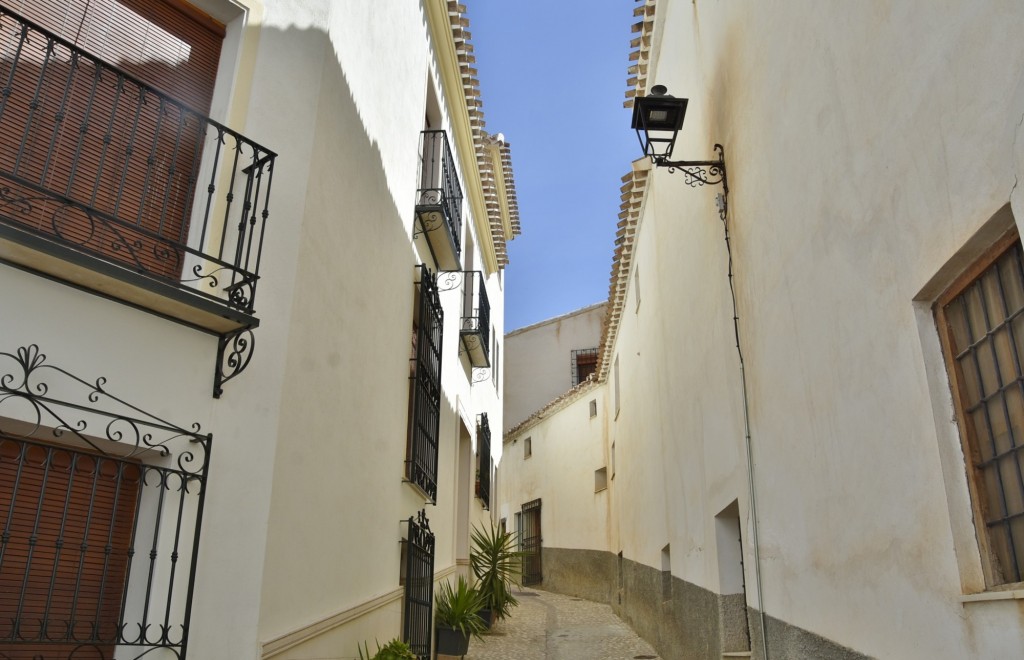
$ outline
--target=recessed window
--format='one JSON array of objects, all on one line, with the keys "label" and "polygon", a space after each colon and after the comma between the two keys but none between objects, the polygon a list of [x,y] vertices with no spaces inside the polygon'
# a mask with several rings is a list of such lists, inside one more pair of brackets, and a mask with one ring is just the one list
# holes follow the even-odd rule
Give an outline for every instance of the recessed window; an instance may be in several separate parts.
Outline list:
[{"label": "recessed window", "polygon": [[524,459],[530,458],[532,454],[532,437],[527,437],[524,441]]},{"label": "recessed window", "polygon": [[589,406],[589,415],[591,419],[597,416],[597,403],[596,399],[590,401]]},{"label": "recessed window", "polygon": [[944,352],[963,446],[979,544],[988,584],[992,586],[1024,581],[1024,453],[1024,385],[1021,357],[1024,352],[1024,257],[1019,239],[1015,232],[1006,237],[963,278],[942,295],[935,306],[935,315]]},{"label": "recessed window", "polygon": [[606,467],[603,467],[595,471],[595,493],[607,489],[607,480],[608,476]]},{"label": "recessed window", "polygon": [[640,307],[641,301],[641,296],[640,277],[639,268],[637,268],[634,274],[635,291],[636,305],[635,312],[638,313]]},{"label": "recessed window", "polygon": [[583,382],[592,374],[596,372],[598,357],[598,348],[588,348],[586,349],[579,349],[571,351],[572,386],[574,387]]}]

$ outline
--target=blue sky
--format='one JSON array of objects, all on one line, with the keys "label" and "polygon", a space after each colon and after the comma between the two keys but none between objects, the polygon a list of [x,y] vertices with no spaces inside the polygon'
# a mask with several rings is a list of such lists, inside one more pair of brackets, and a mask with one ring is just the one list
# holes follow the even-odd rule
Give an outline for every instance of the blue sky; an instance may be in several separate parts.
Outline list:
[{"label": "blue sky", "polygon": [[487,132],[502,132],[511,146],[523,234],[509,243],[510,264],[505,275],[506,332],[606,299],[619,205],[620,180],[640,153],[635,133],[629,128],[630,110],[623,108],[634,2],[621,0],[478,0],[466,2],[479,74]]}]

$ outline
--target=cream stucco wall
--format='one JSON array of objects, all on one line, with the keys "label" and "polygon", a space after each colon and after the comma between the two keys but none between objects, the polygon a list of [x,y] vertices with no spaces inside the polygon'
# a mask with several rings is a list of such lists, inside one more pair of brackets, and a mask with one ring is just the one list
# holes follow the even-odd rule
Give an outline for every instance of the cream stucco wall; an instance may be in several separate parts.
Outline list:
[{"label": "cream stucco wall", "polygon": [[571,355],[573,350],[595,348],[600,344],[602,325],[605,314],[605,304],[599,303],[569,313],[509,332],[505,339],[508,361],[506,376],[507,391],[504,400],[505,417],[510,427],[521,422],[548,403],[572,388],[572,370]]},{"label": "cream stucco wall", "polygon": [[[278,152],[259,289],[255,356],[246,371],[226,385],[223,399],[210,397],[218,339],[166,320],[0,264],[0,299],[8,312],[0,316],[0,352],[37,342],[55,363],[85,377],[107,376],[111,391],[183,427],[198,420],[214,437],[189,640],[189,658],[353,658],[359,641],[401,636],[400,545],[405,521],[424,506],[424,496],[403,480],[408,408],[409,349],[417,263],[431,261],[412,238],[418,171],[418,144],[430,84],[441,101],[442,127],[451,132],[454,121],[440,83],[434,42],[421,4],[274,0],[226,8],[233,17],[215,97],[214,114],[236,130]],[[489,413],[493,456],[501,455],[501,379],[475,378],[459,340],[462,295],[441,293],[445,321],[437,503],[424,508],[436,538],[435,575],[441,580],[456,571],[456,503],[469,498],[469,521],[489,519],[469,485],[456,483],[460,427],[467,428],[475,452],[478,414]],[[503,293],[497,272],[486,273],[494,343],[504,343]],[[475,246],[463,263],[484,264],[472,208],[465,208],[463,244]],[[473,163],[474,154],[458,154],[461,163]]]},{"label": "cream stucco wall", "polygon": [[[1016,596],[989,592],[986,601],[971,595],[984,588],[949,391],[929,311],[939,273],[947,284],[967,263],[961,249],[995,237],[991,219],[1010,202],[1019,224],[1020,127],[1024,109],[1024,49],[1017,38],[1024,16],[1018,2],[837,4],[658,2],[649,80],[691,100],[675,158],[710,159],[714,142],[724,144],[730,185],[729,206],[742,344],[748,379],[760,560],[755,562],[744,447],[743,410],[722,227],[713,198],[720,188],[690,188],[680,173],[654,170],[645,195],[620,327],[609,355],[620,367],[621,407],[607,438],[616,445],[611,551],[660,570],[660,548],[671,543],[671,574],[687,582],[721,594],[714,516],[737,500],[743,528],[747,602],[759,608],[755,567],[761,568],[764,610],[772,617],[874,658],[1012,658],[1024,653],[1024,632]],[[513,476],[504,462],[503,482],[531,489],[527,475]],[[553,481],[544,503],[575,496]],[[545,433],[573,413],[569,407],[540,423]],[[635,311],[633,273],[640,268],[643,304]],[[587,435],[568,422],[564,437],[583,444]],[[545,523],[548,530],[573,523],[570,515]]]}]

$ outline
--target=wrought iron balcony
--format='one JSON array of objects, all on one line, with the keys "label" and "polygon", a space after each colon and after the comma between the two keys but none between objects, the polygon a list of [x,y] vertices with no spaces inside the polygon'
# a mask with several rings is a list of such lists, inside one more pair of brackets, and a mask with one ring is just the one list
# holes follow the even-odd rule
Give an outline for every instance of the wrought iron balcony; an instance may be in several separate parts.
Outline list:
[{"label": "wrought iron balcony", "polygon": [[457,290],[461,285],[463,295],[460,328],[460,337],[463,347],[463,351],[467,353],[472,367],[481,368],[490,368],[490,306],[482,271],[446,271],[438,274],[438,290],[443,291]]},{"label": "wrought iron balcony", "polygon": [[421,158],[420,186],[417,195],[416,216],[419,227],[413,235],[425,235],[436,266],[439,270],[456,269],[460,266],[461,248],[462,208],[463,196],[446,132],[439,130],[422,131],[420,148]]},{"label": "wrought iron balcony", "polygon": [[254,312],[275,153],[4,8],[0,12],[0,108],[0,259],[220,334],[258,325]]},{"label": "wrought iron balcony", "polygon": [[489,510],[491,475],[491,433],[489,427],[488,416],[485,412],[478,416],[477,429],[478,451],[478,473],[476,494],[482,501],[484,510]]},{"label": "wrought iron balcony", "polygon": [[440,436],[439,432],[442,400],[441,377],[443,334],[443,313],[434,276],[424,264],[418,267],[419,280],[417,305],[414,318],[414,342],[411,363],[410,386],[411,413],[405,470],[406,480],[421,489],[431,502],[435,502],[437,495],[438,457]]}]

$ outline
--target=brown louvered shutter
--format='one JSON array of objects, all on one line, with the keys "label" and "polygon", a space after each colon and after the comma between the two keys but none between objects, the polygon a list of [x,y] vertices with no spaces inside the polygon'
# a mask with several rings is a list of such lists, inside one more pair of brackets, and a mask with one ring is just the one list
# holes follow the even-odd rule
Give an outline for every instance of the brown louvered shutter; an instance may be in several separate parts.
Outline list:
[{"label": "brown louvered shutter", "polygon": [[0,557],[0,657],[16,660],[63,658],[112,658],[116,640],[133,527],[143,468],[136,463],[53,446],[0,436],[0,527],[5,539]]},{"label": "brown louvered shutter", "polygon": [[[11,80],[11,92],[0,119],[0,168],[29,184],[16,192],[37,199],[15,219],[45,233],[58,234],[65,240],[130,267],[172,279],[180,277],[184,256],[172,243],[187,243],[189,217],[195,195],[194,175],[203,149],[200,118],[147,94],[141,103],[137,87],[129,83],[121,87],[109,71],[97,77],[97,69],[86,60],[73,67],[69,49],[59,45],[48,56],[39,36],[21,45],[16,24],[6,22],[0,35],[0,80]],[[202,115],[208,115],[224,31],[223,25],[183,3],[150,0],[6,0],[5,6],[104,62],[122,70]],[[90,219],[80,211],[40,197],[32,185],[54,192],[122,221],[111,225]]]}]

